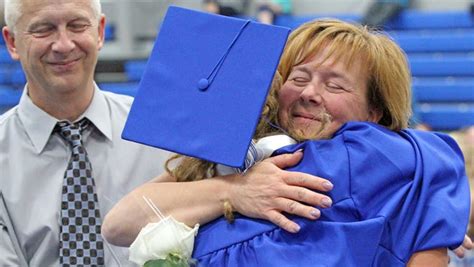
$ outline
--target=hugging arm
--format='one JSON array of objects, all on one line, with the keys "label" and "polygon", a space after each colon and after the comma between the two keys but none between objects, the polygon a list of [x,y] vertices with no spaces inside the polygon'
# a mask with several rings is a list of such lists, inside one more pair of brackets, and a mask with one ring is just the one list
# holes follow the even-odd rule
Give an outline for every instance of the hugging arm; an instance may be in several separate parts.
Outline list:
[{"label": "hugging arm", "polygon": [[[413,254],[407,266],[410,267],[421,267],[426,266],[428,267],[447,266],[449,262],[449,257],[447,253],[447,249],[443,248],[439,248],[441,249],[436,249],[423,251]],[[463,258],[465,255],[465,250],[472,250],[473,246],[472,240],[466,235],[463,242],[461,246],[453,250],[454,254],[459,258]]]},{"label": "hugging arm", "polygon": [[409,267],[443,267],[448,266],[449,259],[446,248],[438,248],[440,249],[435,249],[418,252],[412,255],[407,265]]},{"label": "hugging arm", "polygon": [[190,226],[197,224],[204,224],[223,215],[224,202],[229,201],[236,212],[249,217],[269,220],[291,233],[300,230],[297,224],[287,218],[282,212],[293,214],[311,219],[317,219],[321,212],[312,206],[327,207],[328,204],[322,204],[324,199],[329,200],[326,195],[312,191],[326,192],[332,189],[332,184],[324,179],[300,172],[291,172],[282,170],[298,163],[304,154],[300,151],[292,154],[285,154],[270,158],[256,164],[245,174],[236,174],[206,179],[198,181],[178,183],[168,174],[164,174],[134,190],[117,203],[115,207],[107,214],[102,227],[102,234],[112,244],[122,246],[129,246],[137,236],[139,232],[147,223],[157,221],[157,218],[146,205],[142,197],[146,197],[156,204],[163,214],[172,216],[176,219]]}]

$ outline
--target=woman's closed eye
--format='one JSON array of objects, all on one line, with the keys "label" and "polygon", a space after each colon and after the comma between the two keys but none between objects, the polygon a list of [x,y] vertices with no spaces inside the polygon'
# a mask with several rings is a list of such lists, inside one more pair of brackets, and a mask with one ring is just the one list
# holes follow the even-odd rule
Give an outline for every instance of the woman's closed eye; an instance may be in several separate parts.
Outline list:
[{"label": "woman's closed eye", "polygon": [[290,77],[290,81],[297,86],[305,86],[309,81],[310,80],[304,77],[292,77],[291,79]]},{"label": "woman's closed eye", "polygon": [[336,91],[347,91],[344,87],[337,83],[332,82],[328,82],[327,81],[326,86],[329,90]]}]

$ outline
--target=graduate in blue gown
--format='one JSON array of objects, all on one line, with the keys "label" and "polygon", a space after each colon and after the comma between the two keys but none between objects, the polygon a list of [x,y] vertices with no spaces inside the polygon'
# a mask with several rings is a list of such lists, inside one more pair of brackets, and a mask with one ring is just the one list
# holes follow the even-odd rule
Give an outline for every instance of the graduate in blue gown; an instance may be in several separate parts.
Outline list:
[{"label": "graduate in blue gown", "polygon": [[336,20],[327,19],[309,22],[296,29],[289,38],[278,69],[282,81],[276,79],[255,134],[256,140],[277,133],[283,133],[297,140],[298,144],[282,147],[269,158],[257,163],[243,174],[217,175],[215,164],[196,159],[184,157],[177,167],[152,182],[139,187],[119,202],[107,216],[103,225],[103,233],[109,242],[118,245],[129,245],[143,226],[152,221],[150,214],[143,211],[140,199],[145,196],[155,203],[165,213],[190,226],[201,225],[192,256],[203,266],[448,266],[447,248],[454,248],[462,244],[469,217],[469,192],[462,154],[454,141],[446,135],[406,129],[411,112],[410,74],[405,55],[395,43],[382,33],[371,32],[366,28]]},{"label": "graduate in blue gown", "polygon": [[[403,129],[409,116],[399,110],[387,108],[389,101],[399,101],[398,105],[408,111],[409,101],[393,95],[397,89],[399,95],[409,96],[408,73],[404,55],[392,41],[380,34],[369,33],[366,29],[338,21],[324,20],[305,24],[293,33],[281,61],[279,70],[284,83],[278,91],[279,114],[276,124],[292,137],[305,142],[279,149],[273,154],[292,153],[300,149],[305,153],[299,164],[288,169],[328,178],[335,186],[328,194],[333,202],[331,207],[322,210],[321,217],[316,221],[292,217],[301,229],[295,234],[289,233],[267,221],[238,216],[231,225],[222,217],[200,228],[193,255],[202,266],[402,266],[423,263],[432,266],[447,266],[446,247],[454,248],[462,243],[469,216],[469,188],[464,169],[463,156],[455,142],[448,135]],[[384,64],[391,64],[391,73],[383,73]],[[378,48],[378,55],[369,52],[371,46]],[[385,63],[377,62],[378,57],[384,57]],[[376,78],[376,74],[393,76]],[[399,122],[403,127],[394,126]]]},{"label": "graduate in blue gown", "polygon": [[289,233],[267,221],[238,217],[230,225],[224,217],[201,227],[195,244],[194,257],[199,260],[201,266],[405,266],[414,252],[443,247],[457,247],[463,239],[469,214],[469,189],[465,175],[462,155],[454,141],[446,135],[405,129],[397,134],[376,124],[352,122],[346,124],[330,140],[309,141],[277,150],[275,154],[292,152],[298,149],[304,149],[304,159],[291,170],[304,172],[323,177],[333,177],[334,190],[329,193],[334,202],[331,207],[323,210],[319,220],[313,221],[301,218],[293,218],[302,228],[297,234]]}]

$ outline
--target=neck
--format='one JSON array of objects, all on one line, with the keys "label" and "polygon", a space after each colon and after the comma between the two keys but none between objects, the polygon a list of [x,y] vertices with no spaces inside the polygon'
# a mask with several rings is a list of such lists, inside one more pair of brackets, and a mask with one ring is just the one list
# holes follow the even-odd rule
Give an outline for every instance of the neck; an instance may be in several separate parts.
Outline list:
[{"label": "neck", "polygon": [[63,91],[42,93],[43,91],[34,89],[28,86],[28,94],[34,104],[52,116],[59,120],[67,120],[73,122],[82,114],[86,111],[92,100],[94,92],[94,85],[92,84],[86,88],[75,89],[71,89]]}]

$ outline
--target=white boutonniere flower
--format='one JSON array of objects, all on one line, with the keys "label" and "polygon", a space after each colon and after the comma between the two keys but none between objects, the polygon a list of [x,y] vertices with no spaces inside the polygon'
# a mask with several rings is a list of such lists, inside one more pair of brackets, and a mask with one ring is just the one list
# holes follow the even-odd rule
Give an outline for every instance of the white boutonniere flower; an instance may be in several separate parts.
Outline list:
[{"label": "white boutonniere flower", "polygon": [[141,266],[149,267],[172,266],[187,266],[192,265],[191,257],[194,245],[194,238],[198,231],[199,225],[195,225],[193,229],[182,223],[177,221],[171,216],[164,217],[157,207],[149,199],[144,198],[146,203],[155,213],[160,218],[159,222],[147,224],[139,233],[136,239],[131,245],[129,249],[129,260]]}]

